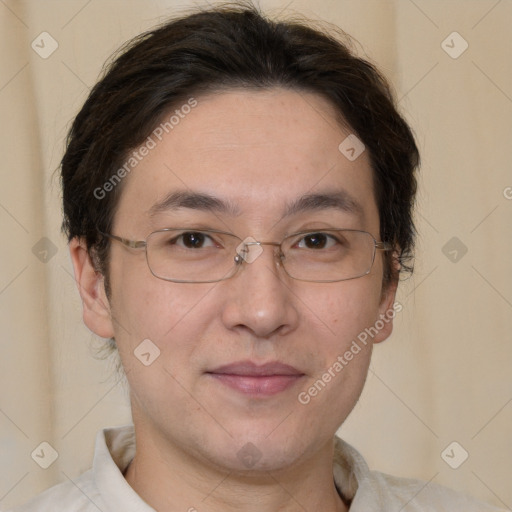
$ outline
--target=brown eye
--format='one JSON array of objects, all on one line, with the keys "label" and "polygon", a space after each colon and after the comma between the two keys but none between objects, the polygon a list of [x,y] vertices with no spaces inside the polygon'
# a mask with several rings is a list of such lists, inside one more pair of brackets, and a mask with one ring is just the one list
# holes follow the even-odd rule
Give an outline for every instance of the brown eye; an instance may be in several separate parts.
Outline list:
[{"label": "brown eye", "polygon": [[327,243],[327,236],[321,233],[315,233],[304,237],[304,243],[307,248],[320,249],[325,247]]},{"label": "brown eye", "polygon": [[171,243],[188,249],[200,249],[206,247],[210,247],[213,245],[213,241],[210,236],[204,233],[200,232],[186,232],[172,239]]},{"label": "brown eye", "polygon": [[310,233],[305,236],[298,242],[297,247],[300,248],[304,248],[316,250],[331,248],[336,242],[335,238],[325,233],[320,232],[316,233]]},{"label": "brown eye", "polygon": [[205,241],[205,235],[201,233],[186,233],[181,235],[184,245],[188,248],[198,248],[202,247]]}]

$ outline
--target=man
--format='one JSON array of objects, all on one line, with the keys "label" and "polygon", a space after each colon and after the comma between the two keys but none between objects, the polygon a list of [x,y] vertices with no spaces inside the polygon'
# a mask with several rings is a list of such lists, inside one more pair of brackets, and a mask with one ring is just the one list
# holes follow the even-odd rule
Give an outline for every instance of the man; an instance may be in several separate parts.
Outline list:
[{"label": "man", "polygon": [[416,188],[415,170],[419,159],[412,132],[396,110],[386,82],[370,64],[352,55],[340,41],[297,23],[272,23],[252,8],[225,7],[202,11],[173,21],[134,40],[95,87],[73,124],[62,164],[65,223],[86,325],[118,350],[129,385],[134,428],[107,429],[98,435],[93,468],[77,481],[52,488],[18,511],[291,511],[497,510],[433,484],[395,478],[370,471],[360,454],[334,435],[360,397],[374,345],[391,335],[399,274],[410,271],[414,230],[411,214]]}]

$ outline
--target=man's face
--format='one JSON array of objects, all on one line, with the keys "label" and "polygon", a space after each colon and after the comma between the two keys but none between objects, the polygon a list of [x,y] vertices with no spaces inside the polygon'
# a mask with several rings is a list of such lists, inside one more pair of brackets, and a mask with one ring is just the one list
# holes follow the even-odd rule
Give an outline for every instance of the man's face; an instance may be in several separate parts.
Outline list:
[{"label": "man's face", "polygon": [[[158,279],[150,273],[143,250],[130,249],[113,242],[110,263],[112,328],[130,386],[135,427],[163,450],[178,450],[199,461],[230,469],[247,469],[247,458],[259,459],[255,467],[275,470],[305,459],[327,444],[353,408],[362,390],[370,359],[372,343],[360,344],[360,351],[339,370],[332,369],[362,331],[374,325],[393,303],[394,288],[382,294],[383,256],[378,250],[371,272],[360,278],[328,284],[291,280],[277,263],[274,247],[268,245],[252,263],[244,262],[235,277],[218,283],[176,283]],[[316,95],[276,89],[264,91],[232,91],[196,98],[199,104],[173,128],[125,179],[112,234],[139,241],[155,230],[173,227],[216,229],[263,241],[280,242],[286,235],[308,229],[348,228],[368,231],[379,240],[379,218],[372,185],[372,175],[367,151],[351,162],[337,147],[351,132],[338,126],[328,103]],[[152,207],[176,191],[206,194],[235,207],[239,212],[212,210],[198,204],[150,212]],[[335,193],[351,198],[360,208],[347,209],[318,205],[283,216],[287,206],[306,195]],[[295,376],[242,377],[245,368],[277,362],[294,368]],[[160,351],[160,355],[147,367],[133,354],[142,341],[149,339]],[[331,379],[314,392],[307,391],[331,367]],[[372,341],[381,341],[389,335],[392,325],[388,322]],[[241,363],[241,368],[223,373],[222,366]]]}]

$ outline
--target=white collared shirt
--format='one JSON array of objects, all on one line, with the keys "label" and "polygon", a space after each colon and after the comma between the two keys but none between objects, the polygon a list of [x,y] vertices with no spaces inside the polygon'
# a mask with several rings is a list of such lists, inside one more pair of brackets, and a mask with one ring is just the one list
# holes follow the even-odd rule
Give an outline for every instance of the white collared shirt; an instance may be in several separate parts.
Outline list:
[{"label": "white collared shirt", "polygon": [[[135,454],[135,436],[133,426],[108,428],[98,432],[92,468],[73,481],[69,481],[50,488],[23,506],[9,512],[156,512],[153,508],[146,504],[125,480],[123,473]],[[351,503],[349,512],[499,512],[504,510],[481,503],[469,497],[433,483],[409,479],[399,478],[370,470],[361,455],[352,447],[336,436],[333,469],[334,481],[339,492]]]}]

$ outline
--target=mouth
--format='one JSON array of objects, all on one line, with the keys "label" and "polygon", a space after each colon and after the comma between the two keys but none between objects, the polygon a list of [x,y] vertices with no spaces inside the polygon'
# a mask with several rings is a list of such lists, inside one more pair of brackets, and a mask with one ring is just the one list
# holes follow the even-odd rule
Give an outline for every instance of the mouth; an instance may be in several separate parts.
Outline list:
[{"label": "mouth", "polygon": [[277,362],[273,362],[261,365],[259,365],[251,361],[243,361],[219,367],[211,371],[205,372],[222,385],[226,386],[239,392],[247,395],[258,396],[271,396],[284,391],[294,385],[306,375],[292,366]]}]

